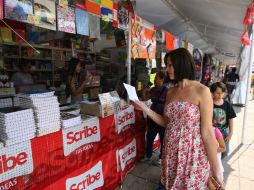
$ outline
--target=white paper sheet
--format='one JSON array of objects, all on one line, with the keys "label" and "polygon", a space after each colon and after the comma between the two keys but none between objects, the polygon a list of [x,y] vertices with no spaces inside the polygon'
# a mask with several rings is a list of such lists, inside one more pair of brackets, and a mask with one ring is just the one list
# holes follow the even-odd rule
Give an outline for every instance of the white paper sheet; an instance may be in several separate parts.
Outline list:
[{"label": "white paper sheet", "polygon": [[128,84],[123,83],[126,90],[128,94],[130,100],[135,101],[135,100],[139,100],[137,95],[135,87],[132,86]]}]

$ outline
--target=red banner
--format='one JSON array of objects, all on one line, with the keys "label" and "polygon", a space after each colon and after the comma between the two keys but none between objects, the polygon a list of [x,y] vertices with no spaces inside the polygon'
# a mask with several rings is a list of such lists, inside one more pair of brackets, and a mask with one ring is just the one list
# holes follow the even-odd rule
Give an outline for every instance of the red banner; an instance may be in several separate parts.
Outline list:
[{"label": "red banner", "polygon": [[[82,124],[84,125],[61,130],[55,133],[35,138],[30,141],[25,142],[1,149],[0,154],[0,190],[20,190],[27,189],[31,190],[46,189],[82,189],[114,189],[121,183],[120,176],[124,177],[141,157],[144,155],[144,126],[137,126],[145,122],[141,116],[140,112],[136,112],[136,123],[130,129],[119,135],[116,132],[114,116],[112,116],[102,119],[93,118]],[[117,151],[122,150],[122,154],[125,160],[126,166],[121,172],[117,169]],[[129,148],[133,148],[135,144],[135,155],[130,159],[127,154],[131,154]],[[129,160],[133,161],[132,164]]]}]

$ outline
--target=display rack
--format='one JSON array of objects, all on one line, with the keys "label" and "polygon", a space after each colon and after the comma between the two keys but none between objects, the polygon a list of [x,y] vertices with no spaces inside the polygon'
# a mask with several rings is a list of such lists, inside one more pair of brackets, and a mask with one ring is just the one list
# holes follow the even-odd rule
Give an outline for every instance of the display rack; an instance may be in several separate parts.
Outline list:
[{"label": "display rack", "polygon": [[[32,67],[31,69],[34,74],[35,78],[35,83],[40,83],[46,84],[49,80],[52,86],[61,85],[59,84],[65,80],[63,74],[65,69],[73,54],[73,50],[69,48],[54,47],[38,45],[33,45],[33,47],[40,51],[40,54],[36,53],[33,49],[26,44],[23,44],[11,42],[0,42],[2,50],[2,57],[4,62],[4,66],[5,66],[8,72],[9,76],[11,76],[20,69],[18,66],[20,62],[20,59],[24,59],[30,62]],[[95,53],[91,51],[79,50],[75,50],[79,57],[81,55],[83,56],[89,54],[95,55]]]}]

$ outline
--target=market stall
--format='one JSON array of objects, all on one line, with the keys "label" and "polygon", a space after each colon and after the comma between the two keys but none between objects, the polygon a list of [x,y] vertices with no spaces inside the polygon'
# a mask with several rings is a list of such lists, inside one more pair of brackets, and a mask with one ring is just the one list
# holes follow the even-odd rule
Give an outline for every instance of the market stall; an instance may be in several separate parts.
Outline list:
[{"label": "market stall", "polygon": [[[187,48],[192,54],[194,47],[188,40],[159,29],[157,27],[136,15],[129,1],[95,0],[73,1],[24,1],[6,0],[0,6],[0,13],[4,9],[1,19],[0,30],[1,38],[0,47],[1,51],[0,70],[0,190],[27,189],[114,189],[122,184],[126,175],[145,154],[145,142],[146,122],[142,112],[135,111],[133,107],[124,100],[126,93],[123,93],[123,82],[128,82],[140,90],[150,81],[149,77],[155,70],[165,69],[164,57],[166,52],[181,47]],[[83,101],[78,104],[65,106],[66,100],[65,88],[66,84],[66,70],[72,57],[79,58],[82,68],[92,74],[92,80],[82,92]],[[19,70],[22,62],[29,63],[31,80],[26,80],[26,84],[19,84],[20,80],[13,81],[14,76]],[[154,149],[159,147],[159,138],[155,139]]]}]

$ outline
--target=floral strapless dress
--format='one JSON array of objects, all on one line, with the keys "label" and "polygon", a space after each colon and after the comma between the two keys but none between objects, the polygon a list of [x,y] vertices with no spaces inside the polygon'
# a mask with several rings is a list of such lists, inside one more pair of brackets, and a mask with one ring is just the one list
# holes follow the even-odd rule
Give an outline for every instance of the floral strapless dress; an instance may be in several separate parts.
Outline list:
[{"label": "floral strapless dress", "polygon": [[209,175],[210,168],[204,146],[201,136],[200,119],[200,112],[198,106],[189,102],[170,102],[165,108],[164,114],[168,121],[166,128],[164,139],[164,146],[162,158],[162,163],[161,182],[167,190],[204,190],[207,186],[207,182]]}]

